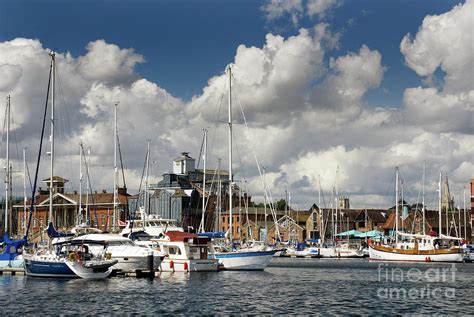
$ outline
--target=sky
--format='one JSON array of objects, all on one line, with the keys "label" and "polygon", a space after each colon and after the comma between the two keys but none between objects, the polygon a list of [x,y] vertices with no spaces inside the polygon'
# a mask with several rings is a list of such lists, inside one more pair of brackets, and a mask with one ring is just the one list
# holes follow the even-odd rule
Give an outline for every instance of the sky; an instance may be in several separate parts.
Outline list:
[{"label": "sky", "polygon": [[[285,190],[289,190],[295,207],[306,210],[314,202],[318,203],[318,192],[322,187],[324,202],[328,206],[333,189],[350,198],[352,207],[385,208],[394,203],[394,170],[397,165],[402,173],[406,201],[419,203],[423,160],[427,165],[426,186],[428,207],[436,207],[436,183],[440,171],[449,176],[452,194],[462,207],[462,190],[473,176],[474,62],[474,1],[345,1],[341,0],[199,1],[0,1],[0,96],[12,95],[15,170],[21,170],[21,148],[27,147],[29,164],[33,166],[38,145],[41,113],[45,98],[50,49],[58,52],[57,173],[70,180],[68,190],[78,190],[79,142],[91,148],[91,180],[95,190],[113,189],[113,105],[118,101],[119,130],[127,185],[132,193],[138,189],[145,155],[147,139],[151,139],[152,177],[155,182],[171,168],[171,160],[184,150],[198,159],[203,129],[209,127],[208,166],[215,167],[219,156],[227,167],[226,140],[226,65],[233,64],[233,82],[235,131],[234,163],[236,180],[245,181],[245,186],[257,202],[262,199],[263,186],[255,162],[255,156],[266,171],[265,181],[274,199],[284,197]],[[21,192],[21,173],[15,173],[15,191]],[[46,163],[39,172],[44,179],[50,174]],[[240,106],[245,114],[247,127],[242,117]],[[2,154],[6,150],[2,137]],[[47,159],[46,148],[41,158]]]}]

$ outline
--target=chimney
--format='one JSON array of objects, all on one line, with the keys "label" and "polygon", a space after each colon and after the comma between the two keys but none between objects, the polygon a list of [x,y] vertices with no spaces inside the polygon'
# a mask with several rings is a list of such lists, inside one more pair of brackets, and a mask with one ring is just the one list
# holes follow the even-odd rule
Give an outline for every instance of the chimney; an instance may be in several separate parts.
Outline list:
[{"label": "chimney", "polygon": [[117,190],[118,195],[127,195],[127,188],[123,187],[118,187]]}]

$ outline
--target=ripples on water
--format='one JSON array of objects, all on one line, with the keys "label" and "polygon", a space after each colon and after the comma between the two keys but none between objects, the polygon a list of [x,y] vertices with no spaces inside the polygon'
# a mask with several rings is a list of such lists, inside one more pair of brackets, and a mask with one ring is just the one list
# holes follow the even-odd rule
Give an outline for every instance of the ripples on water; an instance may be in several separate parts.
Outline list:
[{"label": "ripples on water", "polygon": [[[455,280],[443,283],[409,282],[387,282],[383,272],[379,273],[379,263],[371,263],[365,260],[286,259],[278,258],[263,272],[229,272],[185,274],[181,273],[171,274],[167,273],[156,279],[114,278],[101,281],[71,280],[55,280],[17,276],[0,276],[0,293],[2,304],[2,314],[64,314],[207,314],[420,314],[474,314],[474,264],[456,264]],[[428,284],[432,288],[447,287],[455,289],[455,298],[429,299],[380,298],[381,290],[392,288],[422,289]],[[451,264],[429,264],[384,264],[383,269],[401,268],[405,275],[411,267],[423,272],[450,268]]]}]

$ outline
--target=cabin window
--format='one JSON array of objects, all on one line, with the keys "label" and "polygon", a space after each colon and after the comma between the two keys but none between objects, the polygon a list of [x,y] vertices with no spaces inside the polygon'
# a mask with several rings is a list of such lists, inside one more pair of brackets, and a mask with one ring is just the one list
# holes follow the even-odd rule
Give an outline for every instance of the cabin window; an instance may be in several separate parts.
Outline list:
[{"label": "cabin window", "polygon": [[176,247],[169,247],[168,252],[171,255],[180,255],[181,253],[180,249]]}]

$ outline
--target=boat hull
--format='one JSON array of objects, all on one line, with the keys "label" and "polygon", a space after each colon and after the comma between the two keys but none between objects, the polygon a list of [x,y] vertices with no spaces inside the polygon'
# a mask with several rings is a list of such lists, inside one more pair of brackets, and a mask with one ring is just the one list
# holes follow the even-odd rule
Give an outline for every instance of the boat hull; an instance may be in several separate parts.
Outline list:
[{"label": "boat hull", "polygon": [[341,248],[335,247],[337,248],[330,248],[324,247],[326,248],[321,248],[319,249],[319,253],[322,258],[359,258],[363,257],[363,253],[357,250]]},{"label": "boat hull", "polygon": [[[149,269],[148,260],[148,256],[115,256],[112,252],[112,259],[117,260],[117,264],[113,265],[113,270],[117,271],[126,272],[134,272],[138,270],[145,270]],[[163,258],[163,256],[154,255],[153,260],[153,269],[157,269],[159,268]]]},{"label": "boat hull", "polygon": [[65,263],[74,274],[81,278],[86,279],[103,279],[108,277],[112,272],[112,266],[117,260],[109,261],[103,261],[90,267],[86,267],[78,262],[72,262],[66,261]]},{"label": "boat hull", "polygon": [[65,261],[53,260],[43,259],[45,260],[33,259],[25,258],[24,264],[25,266],[25,272],[27,276],[42,277],[68,278],[79,278],[79,276],[74,273],[66,263]]},{"label": "boat hull", "polygon": [[0,258],[0,269],[11,268],[23,268],[24,266],[24,260],[22,255],[20,254],[14,254],[14,256],[11,256]]},{"label": "boat hull", "polygon": [[160,271],[165,272],[201,272],[218,271],[218,261],[214,259],[196,260],[173,259],[165,258],[161,263],[160,267]]},{"label": "boat hull", "polygon": [[411,262],[463,262],[463,256],[462,252],[454,250],[427,250],[423,251],[409,250],[400,250],[382,246],[369,246],[369,256],[370,260],[379,261]]},{"label": "boat hull", "polygon": [[220,265],[222,265],[223,269],[230,270],[264,270],[272,260],[273,256],[279,250],[273,250],[269,251],[262,251],[240,252],[216,253],[215,256],[218,260]]},{"label": "boat hull", "polygon": [[115,260],[95,261],[87,261],[83,263],[78,261],[70,261],[66,259],[53,256],[37,256],[34,255],[30,256],[25,256],[24,263],[26,276],[56,278],[73,278],[96,279],[103,279],[109,276],[112,272],[112,267],[116,262]]}]

